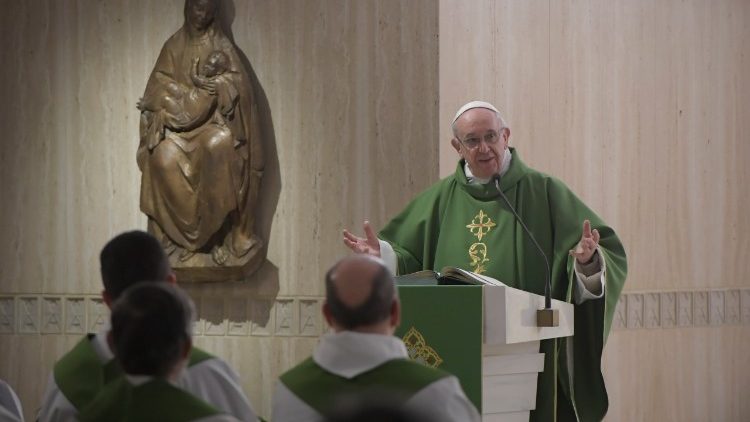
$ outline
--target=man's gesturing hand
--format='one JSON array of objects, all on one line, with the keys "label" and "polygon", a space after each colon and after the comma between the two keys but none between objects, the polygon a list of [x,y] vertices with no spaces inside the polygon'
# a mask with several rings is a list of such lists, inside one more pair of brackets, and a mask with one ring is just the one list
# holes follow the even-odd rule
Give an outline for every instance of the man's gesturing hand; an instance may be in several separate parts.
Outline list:
[{"label": "man's gesturing hand", "polygon": [[583,228],[582,237],[574,249],[570,250],[570,255],[574,256],[580,264],[585,264],[591,261],[593,255],[599,243],[600,237],[598,230],[591,230],[591,225],[589,220],[585,220],[583,223]]},{"label": "man's gesturing hand", "polygon": [[368,254],[377,257],[381,257],[379,242],[375,233],[371,227],[369,221],[364,221],[364,231],[367,238],[362,238],[355,235],[345,229],[343,231],[343,237],[344,244],[356,253],[363,254]]}]

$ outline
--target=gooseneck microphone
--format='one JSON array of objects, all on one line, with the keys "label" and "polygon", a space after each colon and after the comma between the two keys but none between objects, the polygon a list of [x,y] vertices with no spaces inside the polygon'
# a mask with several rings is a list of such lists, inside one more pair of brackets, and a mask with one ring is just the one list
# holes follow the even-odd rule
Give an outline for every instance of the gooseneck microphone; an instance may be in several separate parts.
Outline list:
[{"label": "gooseneck microphone", "polygon": [[[544,260],[546,272],[545,293],[545,310],[551,310],[551,274],[549,262],[547,257],[533,235],[504,194],[500,187],[500,175],[496,173],[493,177],[496,188],[505,203],[513,214],[516,220],[520,224],[527,235],[531,240],[537,250]],[[545,325],[539,324],[541,326],[556,326],[553,321],[552,325],[544,324]],[[538,313],[538,321],[541,319]]]}]

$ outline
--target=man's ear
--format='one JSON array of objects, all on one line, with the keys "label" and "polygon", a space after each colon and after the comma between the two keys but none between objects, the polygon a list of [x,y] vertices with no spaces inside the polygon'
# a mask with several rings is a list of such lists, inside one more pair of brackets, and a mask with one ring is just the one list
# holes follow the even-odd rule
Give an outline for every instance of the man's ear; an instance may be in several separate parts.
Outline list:
[{"label": "man's ear", "polygon": [[112,332],[111,330],[107,332],[106,339],[108,345],[110,350],[113,351],[114,351],[114,342],[112,334]]},{"label": "man's ear", "polygon": [[191,349],[192,349],[192,338],[188,336],[187,335],[185,341],[183,344],[183,348],[181,356],[183,359],[187,359],[189,357]]},{"label": "man's ear", "polygon": [[334,322],[332,314],[329,306],[327,302],[325,302],[322,307],[322,311],[325,319],[327,323],[330,327],[333,327],[333,322]]},{"label": "man's ear", "polygon": [[101,294],[103,301],[109,309],[111,309],[113,300],[110,294],[105,290],[103,290]]},{"label": "man's ear", "polygon": [[390,318],[390,323],[391,327],[395,328],[399,326],[401,321],[401,311],[400,302],[397,298],[391,303]]},{"label": "man's ear", "polygon": [[505,148],[506,149],[507,149],[509,141],[509,138],[511,133],[509,128],[507,127],[506,127],[502,129],[502,136]]},{"label": "man's ear", "polygon": [[460,156],[461,154],[461,148],[462,144],[460,142],[457,138],[453,138],[451,141],[451,144],[455,149]]},{"label": "man's ear", "polygon": [[170,271],[165,280],[166,281],[174,286],[177,282],[176,274],[172,271]]}]

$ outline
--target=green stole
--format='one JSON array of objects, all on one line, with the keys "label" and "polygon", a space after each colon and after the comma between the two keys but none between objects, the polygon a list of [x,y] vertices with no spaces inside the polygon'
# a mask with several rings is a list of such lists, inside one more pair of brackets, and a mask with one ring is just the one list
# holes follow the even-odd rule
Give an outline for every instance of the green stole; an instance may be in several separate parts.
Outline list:
[{"label": "green stole", "polygon": [[154,379],[137,386],[132,385],[124,376],[107,384],[98,396],[80,411],[79,418],[80,422],[93,421],[185,422],[220,414],[218,410],[189,393],[161,379]]},{"label": "green stole", "polygon": [[[600,234],[600,246],[606,266],[606,284],[604,300],[590,300],[575,306],[575,336],[570,339],[542,341],[541,350],[545,355],[545,370],[539,376],[536,411],[532,412],[532,420],[602,420],[608,408],[608,398],[601,371],[601,353],[610,329],[615,306],[624,284],[627,271],[625,251],[613,229],[609,227],[571,191],[559,180],[527,167],[521,160],[517,152],[511,147],[513,156],[510,167],[500,182],[500,187],[534,235],[550,261],[553,298],[571,302],[575,283],[574,260],[568,253],[580,240],[583,220],[588,218]],[[512,287],[543,295],[546,275],[544,261],[510,211],[501,200],[494,183],[482,185],[468,184],[461,159],[454,174],[440,181],[420,194],[379,233],[379,237],[391,244],[397,257],[399,275],[427,269],[438,270],[446,266],[454,266],[489,275]],[[574,382],[572,388],[567,366],[567,341],[573,341]]]},{"label": "green stole", "polygon": [[[89,334],[78,342],[74,348],[60,359],[55,365],[53,371],[55,382],[62,393],[71,404],[79,411],[95,397],[106,384],[121,377],[123,372],[116,360],[112,359],[103,363],[93,347],[94,334]],[[214,357],[203,350],[192,347],[188,367],[189,367]]]},{"label": "green stole", "polygon": [[430,384],[450,375],[446,372],[428,367],[406,359],[396,359],[390,360],[373,369],[349,379],[339,376],[327,371],[316,363],[311,357],[300,364],[286,372],[280,377],[280,381],[297,397],[322,415],[328,415],[335,407],[337,398],[344,394],[360,395],[386,393],[393,399],[401,403],[408,401],[413,395]]}]

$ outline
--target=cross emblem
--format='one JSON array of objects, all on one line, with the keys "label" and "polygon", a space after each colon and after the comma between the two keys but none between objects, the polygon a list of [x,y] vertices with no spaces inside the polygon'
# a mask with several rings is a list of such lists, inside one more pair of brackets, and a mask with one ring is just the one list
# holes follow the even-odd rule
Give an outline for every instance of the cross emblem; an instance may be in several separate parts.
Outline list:
[{"label": "cross emblem", "polygon": [[492,228],[496,226],[496,223],[491,220],[488,215],[483,212],[481,209],[479,212],[466,227],[469,228],[470,232],[477,237],[480,242],[485,234],[486,235]]}]

